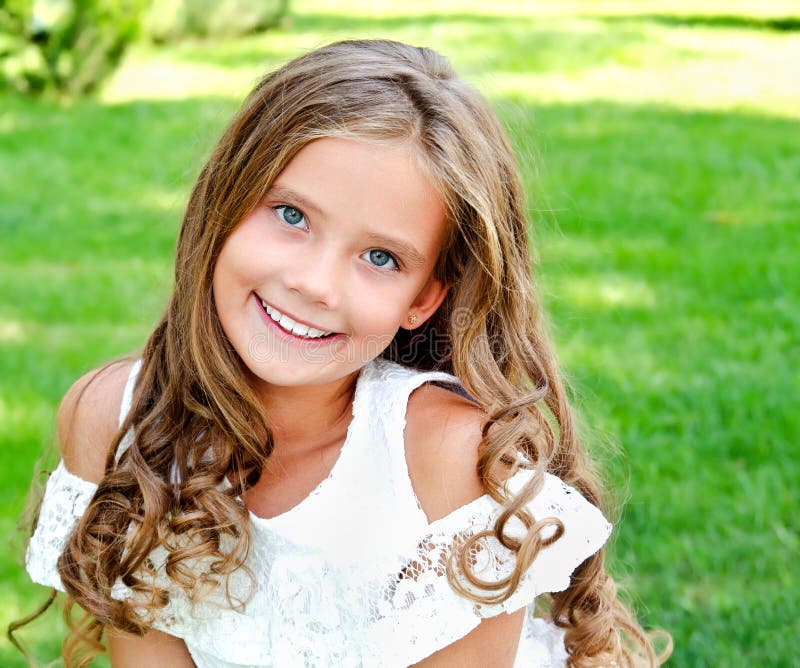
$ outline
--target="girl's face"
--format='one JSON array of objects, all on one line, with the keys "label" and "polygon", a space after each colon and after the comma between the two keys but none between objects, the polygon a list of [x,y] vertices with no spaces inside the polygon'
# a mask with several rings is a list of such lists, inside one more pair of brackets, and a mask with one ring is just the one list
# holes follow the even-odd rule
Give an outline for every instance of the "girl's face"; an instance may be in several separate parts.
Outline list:
[{"label": "girl's face", "polygon": [[286,166],[262,201],[237,226],[225,242],[214,270],[213,289],[215,304],[224,332],[254,377],[275,386],[319,385],[346,377],[380,354],[391,342],[399,327],[411,327],[409,313],[416,315],[415,328],[433,314],[445,296],[446,287],[431,276],[445,235],[445,207],[427,178],[421,172],[408,146],[380,146],[342,138],[323,138],[306,145]]}]

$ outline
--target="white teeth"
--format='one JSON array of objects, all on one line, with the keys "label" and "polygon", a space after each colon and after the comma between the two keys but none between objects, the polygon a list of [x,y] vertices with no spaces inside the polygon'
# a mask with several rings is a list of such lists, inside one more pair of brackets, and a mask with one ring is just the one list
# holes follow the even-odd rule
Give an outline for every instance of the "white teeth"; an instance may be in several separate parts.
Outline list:
[{"label": "white teeth", "polygon": [[267,304],[262,300],[260,300],[262,305],[270,317],[280,325],[284,329],[298,336],[305,338],[317,338],[330,334],[331,332],[322,331],[294,321],[288,316],[281,313],[276,309]]},{"label": "white teeth", "polygon": [[291,331],[295,323],[291,318],[286,315],[282,315],[278,323],[286,330]]}]

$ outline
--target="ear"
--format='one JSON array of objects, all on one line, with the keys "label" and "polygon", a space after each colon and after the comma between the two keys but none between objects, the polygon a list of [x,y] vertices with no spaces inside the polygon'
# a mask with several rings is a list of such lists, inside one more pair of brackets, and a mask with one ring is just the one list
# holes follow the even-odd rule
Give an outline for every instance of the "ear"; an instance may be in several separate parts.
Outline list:
[{"label": "ear", "polygon": [[400,325],[405,329],[411,331],[419,327],[433,315],[442,303],[450,287],[432,276],[409,307],[409,313],[417,317],[413,325],[406,320]]}]

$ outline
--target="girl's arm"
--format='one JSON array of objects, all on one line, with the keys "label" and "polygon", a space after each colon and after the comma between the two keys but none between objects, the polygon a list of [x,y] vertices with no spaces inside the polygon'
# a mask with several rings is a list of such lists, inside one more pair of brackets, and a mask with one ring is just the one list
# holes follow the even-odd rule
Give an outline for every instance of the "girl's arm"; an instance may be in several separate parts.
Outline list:
[{"label": "girl's arm", "polygon": [[511,614],[501,614],[483,621],[472,631],[461,639],[442,649],[416,664],[412,668],[484,668],[488,666],[500,668],[511,668],[514,664],[524,621],[525,607]]},{"label": "girl's arm", "polygon": [[156,630],[150,630],[141,637],[128,635],[109,629],[107,633],[110,659],[112,668],[196,668],[194,663],[183,640]]},{"label": "girl's arm", "polygon": [[[118,429],[118,421],[123,392],[132,366],[131,361],[111,365],[89,372],[76,381],[63,398],[57,414],[57,431],[62,460],[68,471],[90,482],[99,483],[103,477],[106,457]],[[161,667],[193,668],[194,664],[183,640],[156,630],[150,630],[141,637],[124,634],[108,627],[106,631],[112,668],[136,668]]]},{"label": "girl's arm", "polygon": [[[485,494],[477,470],[482,425],[486,418],[485,413],[469,401],[451,392],[433,385],[424,385],[413,393],[409,399],[405,435],[407,461],[413,488],[429,521],[435,521]],[[501,614],[483,621],[467,635],[416,664],[414,668],[481,668],[485,666],[508,668],[513,666],[521,634],[526,610],[523,608],[511,614]]]}]

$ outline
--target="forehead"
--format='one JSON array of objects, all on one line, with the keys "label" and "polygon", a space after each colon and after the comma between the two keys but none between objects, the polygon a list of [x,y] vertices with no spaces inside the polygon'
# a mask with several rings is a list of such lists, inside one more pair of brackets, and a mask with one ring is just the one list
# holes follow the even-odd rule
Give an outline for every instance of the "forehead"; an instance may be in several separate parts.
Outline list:
[{"label": "forehead", "polygon": [[302,209],[312,223],[337,224],[343,231],[368,235],[391,234],[413,244],[427,255],[440,248],[445,226],[445,206],[433,183],[420,166],[415,151],[409,143],[371,143],[344,138],[328,137],[311,142],[298,152],[277,177],[270,190],[271,196],[290,195],[297,201],[286,201]]}]

